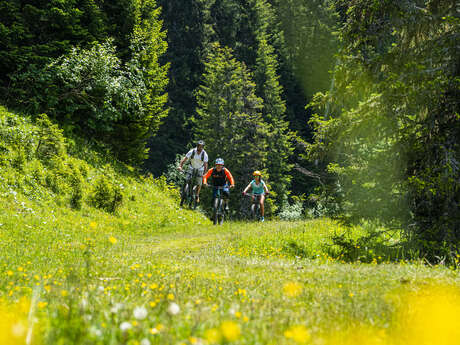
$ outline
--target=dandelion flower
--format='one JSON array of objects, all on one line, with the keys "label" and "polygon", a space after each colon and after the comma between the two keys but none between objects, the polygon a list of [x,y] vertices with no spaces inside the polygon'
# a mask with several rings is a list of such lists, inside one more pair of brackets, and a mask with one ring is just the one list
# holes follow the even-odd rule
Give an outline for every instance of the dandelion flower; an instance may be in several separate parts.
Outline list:
[{"label": "dandelion flower", "polygon": [[302,325],[297,325],[291,327],[287,330],[284,332],[284,336],[287,338],[294,340],[296,343],[301,344],[306,344],[310,338],[310,334],[306,327]]},{"label": "dandelion flower", "polygon": [[221,324],[220,329],[224,338],[228,341],[233,341],[237,340],[240,336],[241,335],[241,331],[240,326],[236,323],[232,321],[225,321]]},{"label": "dandelion flower", "polygon": [[119,312],[123,307],[123,304],[119,303],[117,303],[111,308],[111,312],[115,314]]},{"label": "dandelion flower", "polygon": [[138,320],[143,320],[147,317],[148,313],[146,308],[142,306],[140,307],[136,307],[133,312],[134,317]]},{"label": "dandelion flower", "polygon": [[118,240],[114,237],[112,236],[109,237],[109,242],[112,244],[116,244]]},{"label": "dandelion flower", "polygon": [[302,287],[299,283],[295,282],[289,282],[285,284],[284,283],[283,290],[284,295],[288,296],[289,297],[295,297],[299,296],[302,292]]},{"label": "dandelion flower", "polygon": [[149,339],[148,338],[144,338],[140,341],[140,345],[151,345],[151,343]]},{"label": "dandelion flower", "polygon": [[168,313],[172,315],[177,315],[180,311],[180,306],[173,302],[171,302],[168,308]]},{"label": "dandelion flower", "polygon": [[213,329],[208,329],[205,333],[205,337],[207,342],[210,344],[220,343],[222,338],[222,336],[219,330],[215,328],[211,328]]},{"label": "dandelion flower", "polygon": [[120,330],[124,332],[132,328],[132,324],[129,322],[125,321],[120,324]]},{"label": "dandelion flower", "polygon": [[46,302],[40,301],[37,303],[37,307],[40,309],[46,308],[45,307],[49,304]]}]

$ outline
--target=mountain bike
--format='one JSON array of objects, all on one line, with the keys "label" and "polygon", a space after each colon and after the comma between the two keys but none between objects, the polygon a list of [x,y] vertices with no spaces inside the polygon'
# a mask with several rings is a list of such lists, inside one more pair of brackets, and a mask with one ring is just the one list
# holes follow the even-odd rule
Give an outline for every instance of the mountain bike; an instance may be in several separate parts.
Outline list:
[{"label": "mountain bike", "polygon": [[223,186],[218,186],[216,187],[212,187],[217,189],[216,197],[214,198],[213,203],[213,213],[212,218],[214,225],[218,224],[222,225],[227,214],[224,208],[223,203],[223,190],[227,187]]},{"label": "mountain bike", "polygon": [[199,169],[193,169],[190,175],[186,180],[181,190],[181,197],[180,206],[187,205],[192,209],[196,209],[197,205],[197,197],[196,192],[198,185],[196,181],[199,176]]},{"label": "mountain bike", "polygon": [[[250,214],[250,219],[256,221],[262,220],[261,219],[262,215],[261,214],[260,202],[261,194],[245,193],[244,195],[251,197],[254,196],[254,197],[255,198],[251,199]],[[268,193],[264,194],[268,196]]]}]

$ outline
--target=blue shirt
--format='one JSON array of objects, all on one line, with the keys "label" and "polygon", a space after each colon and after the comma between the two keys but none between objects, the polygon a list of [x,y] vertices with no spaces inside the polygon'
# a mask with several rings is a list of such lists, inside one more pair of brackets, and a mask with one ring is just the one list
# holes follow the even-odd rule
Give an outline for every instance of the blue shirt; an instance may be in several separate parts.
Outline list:
[{"label": "blue shirt", "polygon": [[262,180],[261,179],[259,184],[258,185],[254,179],[251,183],[252,190],[253,194],[264,194],[265,188],[264,190],[265,182]]}]

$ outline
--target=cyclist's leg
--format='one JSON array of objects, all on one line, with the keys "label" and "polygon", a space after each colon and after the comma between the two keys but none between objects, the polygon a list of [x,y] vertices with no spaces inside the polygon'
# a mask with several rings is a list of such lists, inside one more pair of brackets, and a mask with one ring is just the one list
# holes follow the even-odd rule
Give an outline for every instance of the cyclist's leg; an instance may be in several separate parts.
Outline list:
[{"label": "cyclist's leg", "polygon": [[260,209],[262,219],[264,216],[264,205],[265,195],[261,194],[259,199],[260,205]]},{"label": "cyclist's leg", "polygon": [[223,199],[224,205],[223,205],[225,210],[228,211],[229,209],[228,205],[229,199],[229,189],[225,189],[223,190],[222,191]]},{"label": "cyclist's leg", "polygon": [[202,179],[203,179],[202,175],[203,175],[202,171],[200,170],[196,179],[196,201],[198,204],[200,200],[199,197],[200,193],[202,184]]}]

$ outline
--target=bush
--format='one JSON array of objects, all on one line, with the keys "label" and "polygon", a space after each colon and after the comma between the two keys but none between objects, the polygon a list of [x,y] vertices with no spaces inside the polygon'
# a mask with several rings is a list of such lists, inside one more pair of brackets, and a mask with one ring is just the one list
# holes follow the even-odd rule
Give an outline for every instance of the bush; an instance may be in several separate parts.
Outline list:
[{"label": "bush", "polygon": [[122,189],[120,185],[113,182],[113,178],[102,175],[97,177],[95,181],[92,185],[91,190],[89,194],[88,201],[91,206],[104,210],[113,214],[122,203],[123,199]]},{"label": "bush", "polygon": [[278,217],[282,220],[286,220],[290,221],[299,220],[304,218],[304,213],[302,200],[298,199],[291,204],[287,203],[287,202],[282,206],[281,210],[278,215]]},{"label": "bush", "polygon": [[55,124],[51,122],[46,114],[41,114],[37,119],[37,123],[38,127],[36,132],[38,139],[38,143],[35,149],[35,154],[37,158],[43,161],[47,162],[54,157],[58,156],[62,156],[66,153],[65,140],[63,135],[63,131]]}]

